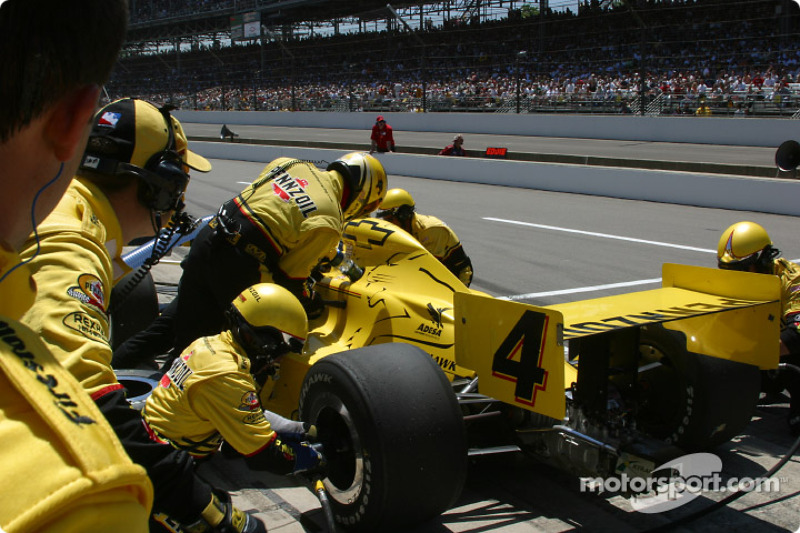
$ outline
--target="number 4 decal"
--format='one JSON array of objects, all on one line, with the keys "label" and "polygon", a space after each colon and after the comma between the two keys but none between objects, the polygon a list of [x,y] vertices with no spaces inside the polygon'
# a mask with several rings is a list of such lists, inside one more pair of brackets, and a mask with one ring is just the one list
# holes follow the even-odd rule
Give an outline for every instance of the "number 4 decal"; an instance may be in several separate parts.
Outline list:
[{"label": "number 4 decal", "polygon": [[524,313],[494,354],[492,366],[493,376],[516,383],[515,394],[516,401],[533,406],[535,403],[536,391],[546,389],[547,373],[541,366],[541,359],[544,352],[545,333],[547,329],[548,317],[544,314],[526,311]]}]

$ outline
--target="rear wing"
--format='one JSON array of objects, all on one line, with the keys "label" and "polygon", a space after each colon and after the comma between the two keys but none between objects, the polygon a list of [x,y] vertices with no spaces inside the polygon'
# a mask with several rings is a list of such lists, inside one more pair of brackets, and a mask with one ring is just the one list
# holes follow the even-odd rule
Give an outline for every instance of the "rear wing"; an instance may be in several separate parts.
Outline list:
[{"label": "rear wing", "polygon": [[574,379],[574,368],[565,361],[565,348],[569,340],[611,332],[624,331],[650,324],[663,324],[666,328],[684,333],[689,352],[755,365],[762,369],[777,368],[779,354],[780,302],[780,280],[775,276],[763,275],[665,263],[662,270],[662,287],[658,289],[543,307],[496,299],[475,294],[459,293],[454,294],[455,320],[455,355],[457,364],[475,371],[479,375],[481,393],[505,402],[558,419],[565,416],[565,389]]}]

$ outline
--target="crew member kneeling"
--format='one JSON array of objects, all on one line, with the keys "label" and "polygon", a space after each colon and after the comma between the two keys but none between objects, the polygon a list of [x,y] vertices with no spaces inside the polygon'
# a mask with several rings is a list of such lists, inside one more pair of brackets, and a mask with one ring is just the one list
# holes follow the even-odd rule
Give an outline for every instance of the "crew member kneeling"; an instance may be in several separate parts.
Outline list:
[{"label": "crew member kneeling", "polygon": [[200,338],[190,345],[174,362],[146,403],[143,414],[153,436],[197,457],[206,457],[218,451],[224,442],[243,455],[250,468],[280,474],[296,473],[316,469],[323,464],[323,456],[305,440],[316,432],[314,427],[291,421],[262,409],[258,393],[269,375],[274,373],[282,357],[289,352],[301,352],[308,330],[306,313],[299,300],[286,289],[276,284],[260,283],[246,289],[236,297],[225,314],[228,328],[219,334]]},{"label": "crew member kneeling", "polygon": [[415,238],[467,286],[471,283],[473,276],[472,264],[456,234],[441,220],[433,216],[415,213],[415,203],[411,195],[403,189],[396,188],[389,190],[380,205],[377,216],[397,225],[409,233]]}]

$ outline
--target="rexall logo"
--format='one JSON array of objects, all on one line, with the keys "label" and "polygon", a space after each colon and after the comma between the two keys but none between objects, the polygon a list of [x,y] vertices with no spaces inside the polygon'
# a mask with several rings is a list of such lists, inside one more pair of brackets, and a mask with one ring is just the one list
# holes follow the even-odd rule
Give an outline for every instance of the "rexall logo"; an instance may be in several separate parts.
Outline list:
[{"label": "rexall logo", "polygon": [[720,474],[722,470],[722,461],[718,456],[708,453],[696,453],[682,456],[667,462],[655,468],[645,477],[631,477],[624,473],[618,477],[608,478],[581,478],[581,492],[619,492],[625,494],[633,494],[629,500],[634,510],[644,513],[658,513],[671,510],[690,502],[705,492],[732,492],[736,491],[775,492],[780,490],[780,481],[776,478],[730,478],[723,480]]}]

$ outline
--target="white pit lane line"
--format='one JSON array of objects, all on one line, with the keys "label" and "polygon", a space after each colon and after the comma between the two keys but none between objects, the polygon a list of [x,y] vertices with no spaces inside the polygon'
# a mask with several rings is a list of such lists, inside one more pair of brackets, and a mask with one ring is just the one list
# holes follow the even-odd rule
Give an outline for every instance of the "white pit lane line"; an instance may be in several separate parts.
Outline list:
[{"label": "white pit lane line", "polygon": [[486,220],[549,230],[556,231],[579,234],[602,238],[618,240],[665,247],[716,254],[716,249],[706,249],[683,245],[646,240],[628,237],[573,229],[532,223],[503,219],[488,217],[482,217]]},{"label": "white pit lane line", "polygon": [[[594,237],[618,240],[700,252],[717,254],[716,250],[700,248],[675,244],[601,233],[547,225],[489,217],[482,217],[486,220],[541,229],[585,235]],[[661,283],[661,278],[650,279],[575,288],[553,291],[513,295],[497,298],[512,301],[579,293],[599,291],[618,288]]]},{"label": "white pit lane line", "polygon": [[502,297],[498,297],[499,300],[509,300],[513,301],[531,299],[539,297],[546,297],[587,292],[591,292],[617,288],[660,283],[663,278],[655,278],[653,279],[641,280],[592,286],[544,292],[513,295]]},{"label": "white pit lane line", "polygon": [[[687,250],[717,254],[715,249],[706,249],[688,246],[640,239],[621,236],[573,229],[511,220],[489,217],[482,217],[486,220],[549,230],[586,235],[595,237],[619,240]],[[530,293],[498,297],[498,299],[515,301],[520,300],[597,291],[642,285],[655,284],[660,284],[663,278],[650,279],[591,286],[560,290],[535,293]],[[799,263],[800,259],[793,259],[789,261]]]}]

